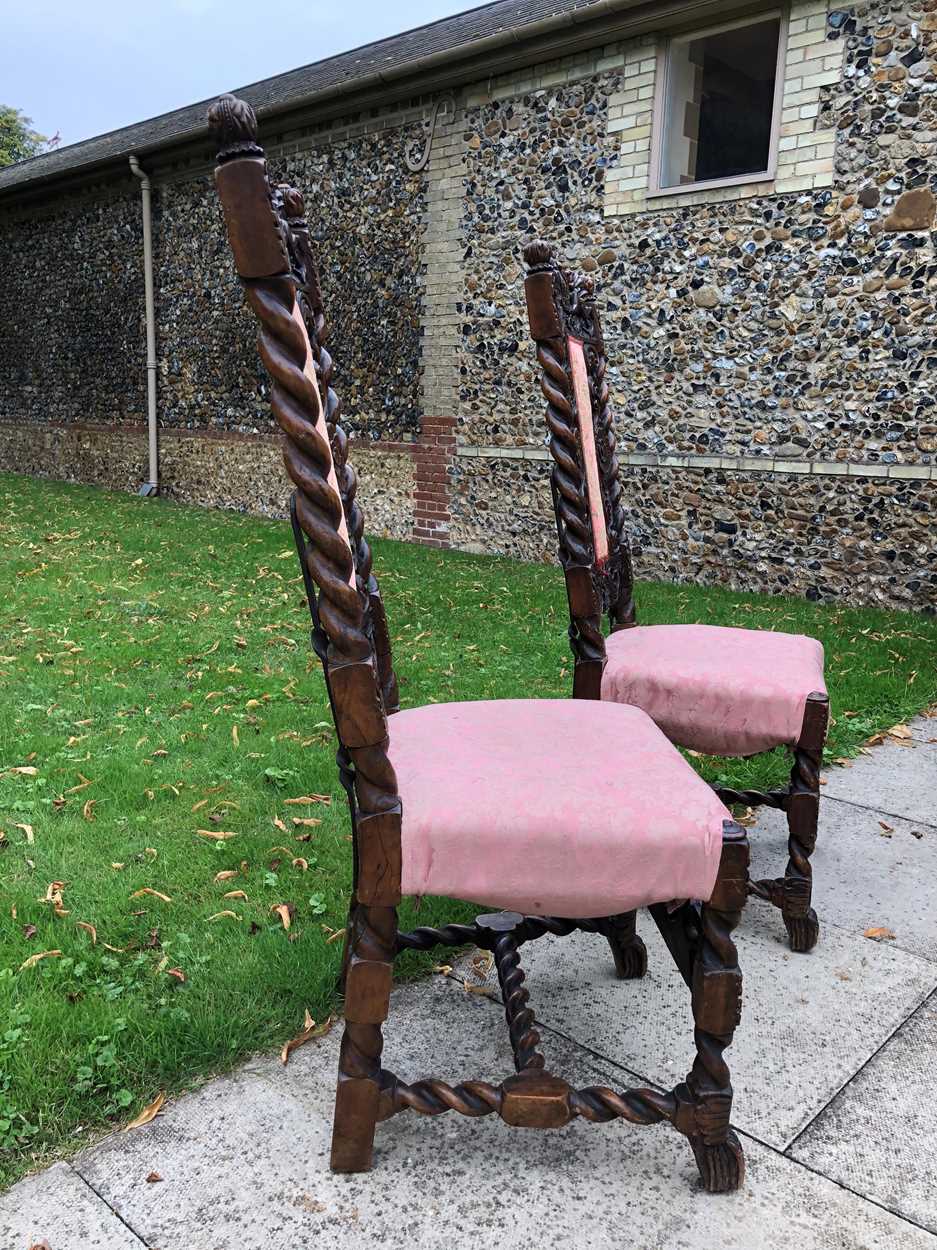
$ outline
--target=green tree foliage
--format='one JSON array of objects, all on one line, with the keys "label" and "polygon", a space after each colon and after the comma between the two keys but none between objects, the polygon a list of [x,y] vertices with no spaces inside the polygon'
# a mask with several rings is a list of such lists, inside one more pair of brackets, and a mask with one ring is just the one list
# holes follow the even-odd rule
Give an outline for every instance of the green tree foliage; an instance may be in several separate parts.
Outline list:
[{"label": "green tree foliage", "polygon": [[49,142],[46,137],[31,129],[32,121],[16,108],[0,104],[0,167],[9,165],[41,153],[47,149]]}]

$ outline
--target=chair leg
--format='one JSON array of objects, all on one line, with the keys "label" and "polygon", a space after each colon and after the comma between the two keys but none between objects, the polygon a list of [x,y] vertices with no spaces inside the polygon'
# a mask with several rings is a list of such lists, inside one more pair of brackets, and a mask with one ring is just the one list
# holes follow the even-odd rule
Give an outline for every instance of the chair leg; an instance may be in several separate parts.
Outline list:
[{"label": "chair leg", "polygon": [[397,930],[396,908],[383,906],[366,906],[359,903],[352,906],[349,919],[348,949],[345,973],[345,1026],[341,1044],[331,1152],[331,1169],[338,1172],[362,1172],[371,1168],[374,1133],[379,1111],[381,1068],[380,1060],[383,1044],[381,1025],[387,1017]]},{"label": "chair leg", "polygon": [[345,996],[347,972],[351,951],[351,944],[355,913],[357,905],[353,897],[350,902],[343,943],[342,959],[339,976],[337,980],[337,988],[340,995]]},{"label": "chair leg", "polygon": [[819,776],[829,711],[828,696],[814,692],[808,697],[800,740],[794,749],[794,762],[786,808],[789,834],[788,843],[789,858],[783,883],[781,909],[792,952],[805,953],[813,949],[819,937],[819,924],[817,916],[811,905],[812,891],[812,868],[809,859],[816,846],[819,809]]},{"label": "chair leg", "polygon": [[631,911],[606,918],[602,931],[610,946],[614,961],[616,975],[617,979],[636,979],[644,977],[647,970],[647,952],[645,944],[636,931],[636,911]]},{"label": "chair leg", "polygon": [[719,873],[711,900],[700,907],[700,933],[695,954],[692,981],[692,1001],[695,1025],[696,1057],[685,1084],[677,1094],[693,1104],[687,1131],[705,1189],[711,1193],[733,1191],[743,1183],[745,1163],[741,1146],[730,1126],[732,1091],[729,1069],[723,1053],[730,1044],[740,1019],[742,979],[732,934],[739,922],[747,894],[749,847],[743,828],[727,822]]}]

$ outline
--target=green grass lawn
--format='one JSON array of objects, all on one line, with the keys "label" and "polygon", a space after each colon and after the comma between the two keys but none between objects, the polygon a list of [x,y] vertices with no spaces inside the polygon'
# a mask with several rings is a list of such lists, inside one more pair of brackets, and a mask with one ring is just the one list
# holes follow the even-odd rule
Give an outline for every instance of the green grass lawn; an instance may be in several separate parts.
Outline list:
[{"label": "green grass lawn", "polygon": [[[0,477],[0,830],[0,1178],[9,1179],[109,1123],[134,1115],[161,1089],[171,1092],[260,1048],[272,1049],[300,1030],[306,1008],[321,1022],[336,1005],[334,989],[350,874],[349,821],[333,760],[334,740],[321,677],[308,645],[308,617],[288,524],[5,475]],[[564,585],[556,568],[376,541],[375,562],[387,603],[403,702],[569,694]],[[702,621],[814,633],[824,641],[833,700],[832,757],[853,755],[867,737],[937,699],[937,621],[927,618],[670,585],[641,585],[638,600],[643,621]],[[781,753],[752,762],[695,761],[708,774],[747,783],[781,781],[788,766]],[[419,923],[470,913],[465,906],[425,900]],[[296,909],[288,932],[275,909],[284,903]]]}]

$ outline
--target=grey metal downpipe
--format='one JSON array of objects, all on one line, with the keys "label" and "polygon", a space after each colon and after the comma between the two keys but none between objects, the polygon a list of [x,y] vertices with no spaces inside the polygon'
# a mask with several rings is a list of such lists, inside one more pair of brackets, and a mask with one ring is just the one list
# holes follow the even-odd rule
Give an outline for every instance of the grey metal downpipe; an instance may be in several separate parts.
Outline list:
[{"label": "grey metal downpipe", "polygon": [[130,154],[129,163],[133,175],[140,180],[142,203],[145,296],[147,396],[148,454],[148,479],[138,488],[138,494],[145,497],[158,494],[159,483],[157,423],[156,358],[156,336],[152,249],[151,184],[149,177],[142,169],[135,154]]}]

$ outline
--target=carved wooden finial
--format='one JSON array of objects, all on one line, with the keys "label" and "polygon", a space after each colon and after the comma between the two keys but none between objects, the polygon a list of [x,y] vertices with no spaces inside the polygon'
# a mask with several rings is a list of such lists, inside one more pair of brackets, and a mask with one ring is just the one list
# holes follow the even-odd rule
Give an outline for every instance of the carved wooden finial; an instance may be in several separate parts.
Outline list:
[{"label": "carved wooden finial", "polygon": [[540,268],[549,264],[554,259],[554,250],[551,244],[541,240],[536,240],[524,246],[523,253],[524,259],[529,268]]},{"label": "carved wooden finial", "polygon": [[305,215],[304,197],[299,189],[290,184],[280,183],[277,188],[280,194],[283,211],[287,219],[302,219]]},{"label": "carved wooden finial", "polygon": [[257,143],[257,121],[253,110],[247,102],[230,94],[224,94],[218,98],[208,111],[208,123],[211,134],[218,145],[218,164],[235,158],[261,156],[263,152]]}]

